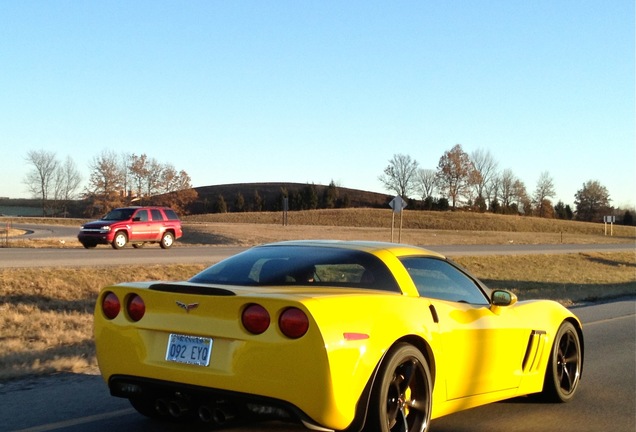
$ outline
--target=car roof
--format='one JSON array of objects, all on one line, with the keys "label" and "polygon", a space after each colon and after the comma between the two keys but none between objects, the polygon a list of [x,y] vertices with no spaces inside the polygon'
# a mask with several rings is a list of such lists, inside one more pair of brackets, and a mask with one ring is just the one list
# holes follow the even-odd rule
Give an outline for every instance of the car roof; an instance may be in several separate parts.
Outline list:
[{"label": "car roof", "polygon": [[387,251],[396,256],[423,255],[446,259],[443,255],[422,247],[404,244],[378,241],[335,240],[327,240],[319,239],[317,240],[293,240],[270,243],[261,245],[260,247],[293,246],[326,247],[355,250],[362,251],[375,254],[381,251]]}]

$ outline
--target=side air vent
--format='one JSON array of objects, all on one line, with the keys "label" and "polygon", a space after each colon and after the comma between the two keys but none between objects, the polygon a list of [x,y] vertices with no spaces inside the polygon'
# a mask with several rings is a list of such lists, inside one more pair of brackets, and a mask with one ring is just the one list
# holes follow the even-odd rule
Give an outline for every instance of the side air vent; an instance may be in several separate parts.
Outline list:
[{"label": "side air vent", "polygon": [[150,290],[188,294],[206,295],[213,296],[235,296],[236,294],[229,290],[221,288],[198,285],[165,283],[156,283],[149,287]]},{"label": "side air vent", "polygon": [[434,306],[433,304],[429,305],[429,309],[431,313],[434,323],[439,323],[439,318],[436,310]]},{"label": "side air vent", "polygon": [[535,372],[539,364],[539,360],[542,356],[547,342],[547,333],[542,330],[532,330],[529,338],[525,356],[522,365],[523,372]]}]

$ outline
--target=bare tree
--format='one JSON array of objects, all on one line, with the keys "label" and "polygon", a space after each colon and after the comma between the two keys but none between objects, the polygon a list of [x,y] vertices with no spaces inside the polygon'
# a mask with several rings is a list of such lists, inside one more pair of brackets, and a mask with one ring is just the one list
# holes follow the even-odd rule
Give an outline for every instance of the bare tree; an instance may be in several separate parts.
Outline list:
[{"label": "bare tree", "polygon": [[513,201],[514,197],[514,184],[517,179],[511,169],[506,169],[502,171],[499,177],[499,195],[501,200],[501,204],[505,209],[509,208]]},{"label": "bare tree", "polygon": [[532,211],[532,207],[530,198],[529,198],[525,184],[520,180],[516,179],[513,186],[514,195],[515,202],[514,204],[517,209],[517,211],[522,210],[526,215],[530,215]]},{"label": "bare tree", "polygon": [[68,203],[76,197],[82,178],[80,173],[71,157],[68,155],[64,163],[58,166],[55,173],[54,188],[54,200],[62,207],[59,209],[66,217],[67,211]]},{"label": "bare tree", "polygon": [[133,154],[128,157],[127,167],[131,182],[131,195],[141,200],[143,199],[146,181],[150,169],[147,156],[143,154],[139,156]]},{"label": "bare tree", "polygon": [[122,189],[125,197],[125,201],[129,202],[134,199],[133,192],[133,177],[130,168],[129,163],[134,154],[125,153],[120,154],[120,159],[119,163],[122,177]]},{"label": "bare tree", "polygon": [[144,194],[147,197],[151,197],[158,194],[167,192],[166,188],[163,186],[162,181],[163,172],[165,168],[162,164],[155,159],[151,157],[148,161],[148,174],[145,180],[146,180]]},{"label": "bare tree", "polygon": [[27,153],[26,160],[33,168],[27,172],[24,182],[31,194],[36,197],[42,200],[42,215],[46,215],[47,204],[55,176],[59,163],[54,152],[43,150],[32,150]]},{"label": "bare tree", "polygon": [[423,200],[429,197],[433,197],[437,188],[437,183],[436,174],[435,170],[431,169],[417,169],[417,179],[418,189],[420,192],[421,199]]},{"label": "bare tree", "polygon": [[94,209],[104,212],[106,210],[122,205],[125,201],[125,171],[120,159],[113,151],[105,150],[98,156],[94,158],[90,164],[90,168],[91,172],[87,188],[86,196],[92,203]]},{"label": "bare tree", "polygon": [[377,178],[384,184],[386,189],[395,192],[403,198],[407,198],[410,194],[415,192],[417,187],[416,177],[419,163],[408,155],[400,154],[394,154],[393,158],[389,161],[389,165],[384,169],[384,173]]},{"label": "bare tree", "polygon": [[548,211],[553,208],[549,199],[555,196],[555,192],[553,179],[547,171],[545,171],[540,174],[533,197],[533,201],[539,217],[549,217]]},{"label": "bare tree", "polygon": [[504,212],[517,212],[521,209],[524,211],[529,212],[530,208],[530,203],[526,189],[525,184],[515,176],[511,169],[504,169],[498,177],[497,183],[498,187],[498,196],[501,200],[501,205]]},{"label": "bare tree", "polygon": [[151,195],[146,197],[149,202],[156,205],[163,205],[171,207],[180,213],[186,213],[189,205],[196,200],[198,196],[197,192],[193,189],[190,176],[184,170],[178,171],[170,164],[166,164],[162,165],[153,159],[150,159],[150,168],[154,170],[147,180],[147,184],[152,185]]},{"label": "bare tree", "polygon": [[490,152],[486,150],[478,149],[471,154],[471,160],[475,169],[479,174],[478,180],[475,184],[475,188],[476,196],[484,200],[490,205],[492,197],[493,189],[496,185],[498,163],[494,158]]},{"label": "bare tree", "polygon": [[446,152],[439,160],[437,173],[438,185],[447,195],[450,199],[452,208],[456,208],[458,201],[462,198],[468,198],[470,192],[470,188],[480,180],[480,175],[475,169],[473,164],[468,154],[464,152],[460,144],[457,144],[450,150]]}]

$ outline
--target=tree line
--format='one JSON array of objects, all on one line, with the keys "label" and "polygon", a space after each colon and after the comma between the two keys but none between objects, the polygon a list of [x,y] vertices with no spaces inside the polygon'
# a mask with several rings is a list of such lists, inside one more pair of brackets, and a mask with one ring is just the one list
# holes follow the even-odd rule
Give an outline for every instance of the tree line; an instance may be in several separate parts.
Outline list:
[{"label": "tree line", "polygon": [[55,152],[43,150],[30,150],[26,156],[26,161],[31,167],[23,180],[30,193],[41,200],[43,215],[67,216],[69,206],[78,197],[83,200],[83,216],[90,217],[104,213],[110,209],[127,205],[162,205],[169,206],[179,212],[184,212],[197,198],[197,192],[192,188],[190,176],[183,170],[177,171],[170,163],[161,163],[155,159],[144,154],[119,154],[106,149],[89,162],[90,175],[85,188],[81,191],[82,177],[74,161],[68,156],[63,163],[57,157]]},{"label": "tree line", "polygon": [[[23,181],[34,197],[41,199],[43,215],[65,216],[76,198],[81,198],[82,216],[92,217],[113,208],[128,205],[166,205],[183,214],[214,212],[270,211],[289,210],[308,210],[320,208],[349,208],[351,199],[348,195],[339,196],[339,188],[332,182],[319,194],[315,185],[309,184],[298,190],[281,189],[277,195],[266,200],[256,189],[251,196],[244,196],[241,191],[230,197],[219,194],[211,203],[207,197],[199,201],[197,192],[192,188],[190,176],[183,170],[177,171],[170,163],[162,163],[144,154],[120,154],[107,150],[94,157],[89,164],[90,176],[84,189],[80,189],[82,178],[73,160],[69,156],[61,163],[53,151],[28,151],[26,159],[31,168]],[[547,171],[541,173],[533,192],[529,193],[524,183],[509,169],[499,170],[498,163],[489,151],[479,150],[468,155],[459,144],[441,155],[436,169],[424,169],[410,155],[394,154],[379,179],[386,189],[399,195],[408,201],[410,209],[447,211],[460,208],[474,211],[504,214],[531,215],[547,218],[574,219],[584,221],[602,221],[604,215],[614,215],[617,211],[610,206],[610,197],[607,189],[596,180],[587,180],[575,195],[575,210],[560,201],[554,205],[551,200],[555,195],[554,181]],[[628,209],[622,216],[622,222],[627,225],[634,225],[633,216]]]},{"label": "tree line", "polygon": [[[554,206],[551,200],[556,195],[553,177],[546,171],[541,173],[533,192],[529,193],[524,183],[509,169],[499,170],[498,163],[489,151],[477,150],[469,154],[464,151],[461,145],[457,144],[441,156],[436,169],[421,168],[417,160],[406,154],[394,154],[379,179],[386,189],[399,195],[406,199],[413,196],[420,198],[420,207],[426,210],[442,210],[462,208],[483,212],[489,211],[494,213],[532,215],[547,218],[574,219],[584,221],[602,221],[604,215],[614,215],[614,209],[610,205],[610,196],[608,190],[598,180],[587,180],[575,194],[574,209],[560,201]],[[633,224],[633,216],[627,209],[623,217],[623,223],[629,225]]]}]

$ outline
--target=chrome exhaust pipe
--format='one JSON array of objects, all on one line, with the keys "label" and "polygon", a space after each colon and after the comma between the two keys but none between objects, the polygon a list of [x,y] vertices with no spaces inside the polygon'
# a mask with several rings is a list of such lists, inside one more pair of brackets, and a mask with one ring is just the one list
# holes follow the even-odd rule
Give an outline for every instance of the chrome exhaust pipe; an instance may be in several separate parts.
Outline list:
[{"label": "chrome exhaust pipe", "polygon": [[215,423],[220,424],[225,423],[234,419],[235,417],[233,413],[226,409],[218,405],[217,405],[215,409],[213,411],[213,417],[215,421]]},{"label": "chrome exhaust pipe", "polygon": [[168,410],[170,414],[171,415],[176,418],[180,417],[188,411],[189,409],[188,405],[184,402],[180,400],[171,400],[168,405]]},{"label": "chrome exhaust pipe", "polygon": [[200,420],[205,423],[209,423],[213,421],[214,417],[213,416],[213,410],[210,406],[206,405],[201,405],[198,410],[198,415]]},{"label": "chrome exhaust pipe", "polygon": [[199,407],[198,411],[199,419],[206,423],[211,423],[219,425],[225,423],[234,419],[235,417],[234,413],[222,406],[218,404],[212,406],[204,404]]}]

